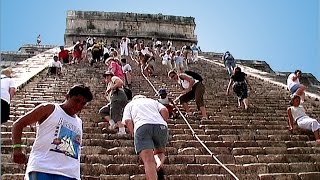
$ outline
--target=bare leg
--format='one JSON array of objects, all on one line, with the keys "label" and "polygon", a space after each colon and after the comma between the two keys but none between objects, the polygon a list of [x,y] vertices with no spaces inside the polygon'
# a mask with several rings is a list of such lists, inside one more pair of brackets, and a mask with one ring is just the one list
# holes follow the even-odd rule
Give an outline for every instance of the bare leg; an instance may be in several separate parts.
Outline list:
[{"label": "bare leg", "polygon": [[185,109],[186,113],[189,113],[190,109],[189,111],[189,107],[187,103],[182,103],[183,108]]},{"label": "bare leg", "polygon": [[207,115],[205,106],[202,106],[199,108],[201,112],[202,118],[207,118]]},{"label": "bare leg", "polygon": [[156,165],[155,159],[153,154],[153,150],[148,149],[146,150],[142,150],[139,155],[141,158],[144,164],[145,171],[146,177],[147,180],[157,180],[157,176]]},{"label": "bare leg", "polygon": [[320,144],[320,140],[319,129],[313,132],[316,140],[317,145],[318,144]]},{"label": "bare leg", "polygon": [[245,109],[248,109],[248,99],[246,97],[244,100],[243,98],[243,104],[244,102]]},{"label": "bare leg", "polygon": [[126,134],[124,125],[123,125],[121,121],[118,121],[117,124],[119,128],[119,132],[117,133],[122,134]]}]

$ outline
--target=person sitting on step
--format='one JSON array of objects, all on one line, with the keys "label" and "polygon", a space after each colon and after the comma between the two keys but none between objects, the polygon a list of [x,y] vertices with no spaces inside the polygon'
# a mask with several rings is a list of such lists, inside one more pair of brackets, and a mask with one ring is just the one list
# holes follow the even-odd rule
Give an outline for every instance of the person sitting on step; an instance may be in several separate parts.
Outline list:
[{"label": "person sitting on step", "polygon": [[62,64],[59,60],[58,56],[54,56],[53,59],[54,61],[49,64],[48,74],[51,75],[61,75],[62,68]]},{"label": "person sitting on step", "polygon": [[302,72],[300,70],[296,70],[295,72],[290,74],[287,79],[287,87],[291,94],[291,98],[292,97],[295,95],[297,95],[301,97],[302,104],[304,102],[305,92],[306,87],[302,84],[300,84],[300,80]]},{"label": "person sitting on step", "polygon": [[294,129],[294,122],[296,122],[296,123],[300,128],[310,130],[314,133],[314,136],[317,144],[320,144],[320,134],[319,136],[320,123],[315,119],[310,117],[305,113],[305,109],[304,108],[301,104],[301,100],[300,96],[296,95],[291,99],[290,104],[291,106],[287,108],[288,119],[289,131],[291,131],[291,133]]}]

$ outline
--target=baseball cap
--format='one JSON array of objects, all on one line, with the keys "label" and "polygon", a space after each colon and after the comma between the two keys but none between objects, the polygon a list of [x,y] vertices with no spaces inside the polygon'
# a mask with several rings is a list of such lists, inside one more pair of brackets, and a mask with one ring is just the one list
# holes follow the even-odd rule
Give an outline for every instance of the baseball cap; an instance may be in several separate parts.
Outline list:
[{"label": "baseball cap", "polygon": [[158,95],[162,95],[167,94],[166,89],[162,88],[161,88],[158,93],[160,94]]}]

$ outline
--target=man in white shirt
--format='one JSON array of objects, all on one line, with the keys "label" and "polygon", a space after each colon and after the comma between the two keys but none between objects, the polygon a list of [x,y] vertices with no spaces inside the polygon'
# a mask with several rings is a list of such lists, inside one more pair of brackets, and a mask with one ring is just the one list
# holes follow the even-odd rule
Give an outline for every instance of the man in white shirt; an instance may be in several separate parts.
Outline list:
[{"label": "man in white shirt", "polygon": [[131,83],[132,81],[132,70],[131,65],[127,63],[126,58],[122,58],[121,61],[122,69],[123,73],[125,76],[124,86],[129,88],[130,90],[132,87]]},{"label": "man in white shirt", "polygon": [[292,72],[288,77],[287,82],[287,87],[290,92],[291,92],[292,96],[297,95],[301,97],[301,100],[303,103],[304,99],[305,91],[306,87],[302,84],[301,85],[299,80],[301,77],[302,72],[300,70],[296,70],[293,74]]},{"label": "man in white shirt", "polygon": [[164,178],[162,166],[165,160],[165,147],[167,143],[168,139],[168,133],[167,122],[169,115],[167,108],[159,102],[141,95],[136,95],[126,106],[123,114],[122,123],[126,125],[130,134],[134,136],[134,144],[136,153],[140,156],[143,161],[145,169],[146,179],[155,180]]},{"label": "man in white shirt", "polygon": [[53,59],[54,61],[49,64],[49,69],[48,74],[55,75],[60,75],[62,70],[62,64],[59,60],[58,56],[54,56]]}]

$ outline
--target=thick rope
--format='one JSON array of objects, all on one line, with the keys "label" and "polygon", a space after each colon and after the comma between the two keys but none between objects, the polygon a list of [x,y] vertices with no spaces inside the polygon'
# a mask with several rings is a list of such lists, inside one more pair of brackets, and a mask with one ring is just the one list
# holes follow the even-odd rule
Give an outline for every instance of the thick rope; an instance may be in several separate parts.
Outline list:
[{"label": "thick rope", "polygon": [[[194,130],[191,126],[190,124],[183,114],[177,106],[175,103],[174,106],[178,111],[180,115],[183,119],[191,131],[192,132],[192,136],[203,146],[213,159],[227,171],[230,175],[234,177],[235,180],[239,180],[239,178],[227,167],[218,159],[206,145],[198,136]],[[145,79],[150,85],[153,89],[158,96],[159,94],[157,90],[152,83],[143,72],[143,67],[141,66],[140,65],[141,69],[141,73],[142,75]]]}]

